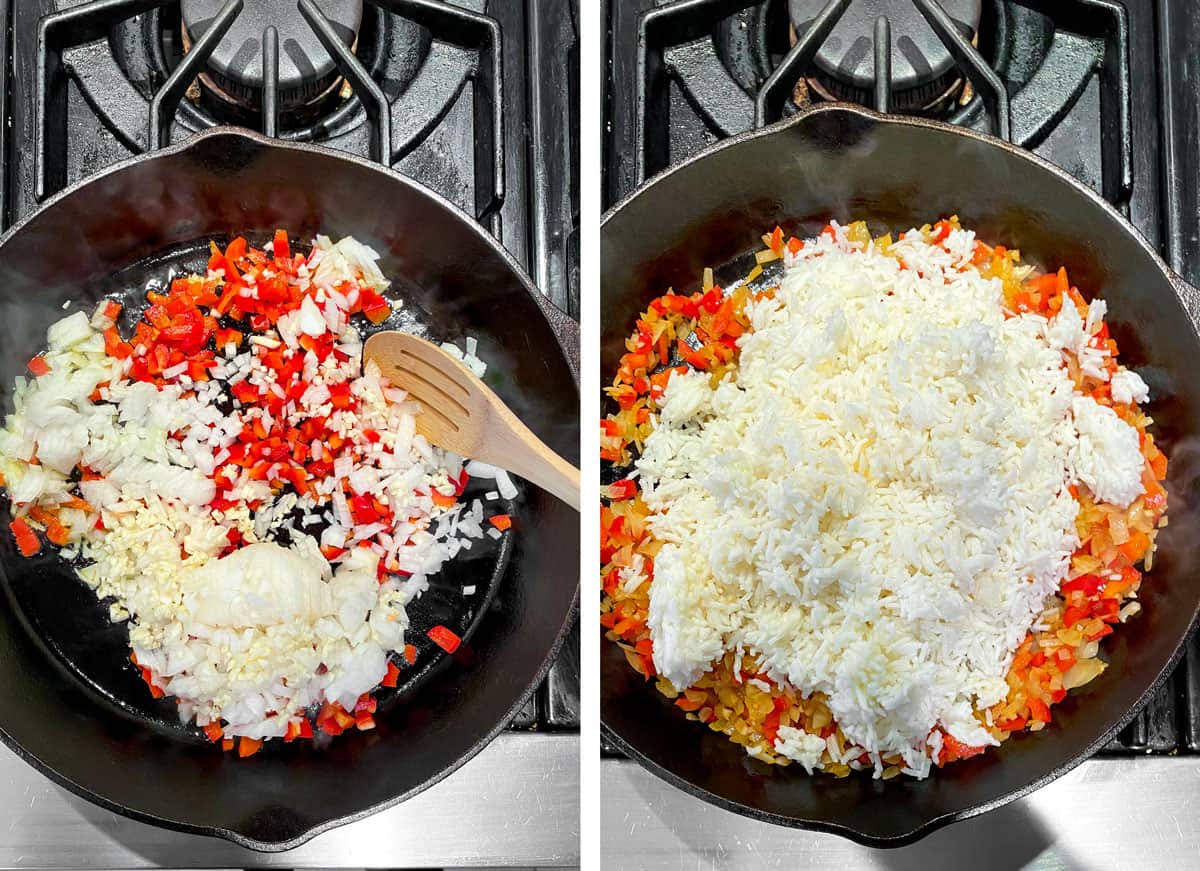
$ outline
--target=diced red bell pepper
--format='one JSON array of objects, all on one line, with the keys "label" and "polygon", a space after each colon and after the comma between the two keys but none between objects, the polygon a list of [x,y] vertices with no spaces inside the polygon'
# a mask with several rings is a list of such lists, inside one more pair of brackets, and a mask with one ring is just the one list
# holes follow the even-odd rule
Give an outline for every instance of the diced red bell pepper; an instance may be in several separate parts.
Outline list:
[{"label": "diced red bell pepper", "polygon": [[1074,579],[1063,583],[1060,588],[1063,594],[1078,591],[1082,592],[1088,596],[1093,596],[1105,585],[1105,581],[1101,578],[1094,575],[1086,574]]},{"label": "diced red bell pepper", "polygon": [[369,321],[375,324],[383,323],[392,313],[391,306],[387,301],[380,298],[379,301],[370,305],[364,305],[362,311]]},{"label": "diced red bell pepper", "polygon": [[330,398],[330,402],[333,407],[339,409],[349,408],[352,401],[350,393],[350,385],[348,381],[342,383],[329,386]]},{"label": "diced red bell pepper", "polygon": [[237,286],[233,283],[227,282],[224,287],[221,296],[213,310],[218,314],[223,315],[230,314],[239,295]]},{"label": "diced red bell pepper", "polygon": [[29,512],[32,519],[41,524],[45,529],[47,539],[52,543],[59,546],[64,546],[69,538],[69,531],[60,521],[57,514],[39,506],[33,506]]},{"label": "diced red bell pepper", "polygon": [[942,743],[942,749],[939,759],[940,764],[968,758],[981,754],[986,750],[986,746],[972,746],[959,741],[947,732],[943,732]]},{"label": "diced red bell pepper", "polygon": [[417,653],[415,646],[411,644],[406,644],[404,647],[402,652],[405,659],[410,666],[416,663]]},{"label": "diced red bell pepper", "polygon": [[159,699],[164,697],[165,692],[153,682],[153,676],[151,670],[146,667],[140,668],[142,679],[146,684],[153,698]]},{"label": "diced red bell pepper", "polygon": [[109,356],[118,359],[125,359],[132,355],[132,348],[128,343],[121,340],[120,335],[116,327],[107,328],[104,332],[105,353]]},{"label": "diced red bell pepper", "polygon": [[215,333],[215,344],[218,349],[224,349],[228,344],[240,345],[243,340],[244,336],[242,332],[238,330],[230,328],[218,328]]},{"label": "diced red bell pepper", "polygon": [[1131,530],[1129,539],[1117,547],[1122,554],[1130,563],[1134,563],[1141,559],[1149,549],[1151,543],[1149,538],[1146,534],[1136,530]]},{"label": "diced red bell pepper", "polygon": [[761,731],[763,735],[772,746],[777,738],[778,730],[781,723],[782,712],[787,709],[787,702],[785,698],[778,697],[773,700],[773,710],[764,718]]},{"label": "diced red bell pepper", "polygon": [[393,688],[397,686],[400,673],[398,666],[389,660],[387,666],[387,673],[381,681],[381,686]]},{"label": "diced red bell pepper", "polygon": [[367,524],[372,523],[378,520],[378,514],[370,497],[366,495],[360,495],[352,497],[349,501],[351,509],[357,524]]},{"label": "diced red bell pepper", "polygon": [[231,389],[235,398],[245,405],[253,404],[258,400],[258,389],[247,381],[244,380],[233,385]]},{"label": "diced red bell pepper", "polygon": [[10,529],[14,535],[19,552],[25,557],[32,557],[40,551],[41,545],[37,536],[23,518],[16,518],[10,524]]},{"label": "diced red bell pepper", "polygon": [[247,242],[244,237],[238,236],[230,242],[225,251],[224,256],[227,261],[235,261],[245,256],[247,249]]},{"label": "diced red bell pepper", "polygon": [[1085,607],[1069,606],[1064,610],[1063,622],[1065,627],[1070,628],[1089,615],[1089,609]]},{"label": "diced red bell pepper", "polygon": [[327,702],[322,707],[317,715],[316,722],[317,727],[328,734],[333,735],[341,734],[345,728],[340,724],[336,715],[337,706]]},{"label": "diced red bell pepper", "polygon": [[277,229],[274,234],[272,245],[274,256],[279,259],[290,259],[291,255],[289,241],[287,231],[283,229]]},{"label": "diced red bell pepper", "polygon": [[707,370],[710,364],[707,358],[699,351],[693,349],[682,340],[677,340],[677,351],[681,358],[694,368],[700,370]]},{"label": "diced red bell pepper", "polygon": [[50,372],[52,368],[42,356],[38,355],[30,359],[27,365],[30,372],[34,374],[36,377],[40,377]]},{"label": "diced red bell pepper", "polygon": [[627,478],[614,482],[608,486],[607,491],[610,499],[616,501],[621,501],[633,498],[637,493],[637,485],[635,481]]},{"label": "diced red bell pepper", "polygon": [[329,562],[337,559],[347,552],[346,549],[330,545],[321,545],[321,552]]},{"label": "diced red bell pepper", "polygon": [[510,515],[504,514],[489,517],[489,522],[497,529],[503,531],[508,530],[512,525],[512,520]]},{"label": "diced red bell pepper", "polygon": [[223,729],[218,721],[212,721],[203,728],[203,730],[209,741],[214,743],[220,740],[223,736]]},{"label": "diced red bell pepper", "polygon": [[256,754],[261,748],[263,743],[260,739],[255,739],[245,736],[241,736],[238,745],[238,756],[243,758]]},{"label": "diced red bell pepper", "polygon": [[720,288],[714,287],[705,293],[701,299],[700,305],[703,310],[711,314],[715,314],[720,307],[723,300],[723,296]]},{"label": "diced red bell pepper", "polygon": [[427,634],[430,639],[442,649],[446,652],[452,654],[458,649],[461,644],[461,638],[451,630],[442,625],[437,625],[430,629]]}]

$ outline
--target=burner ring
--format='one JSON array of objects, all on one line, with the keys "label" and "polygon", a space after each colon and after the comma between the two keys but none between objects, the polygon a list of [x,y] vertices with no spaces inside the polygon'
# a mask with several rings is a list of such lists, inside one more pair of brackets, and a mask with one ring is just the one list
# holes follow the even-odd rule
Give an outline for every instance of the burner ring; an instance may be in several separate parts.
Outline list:
[{"label": "burner ring", "polygon": [[[911,0],[859,0],[848,7],[817,51],[813,61],[813,77],[822,89],[837,99],[864,104],[871,103],[875,77],[873,29],[877,17],[886,16],[891,26],[891,87],[893,108],[897,111],[919,111],[944,100],[948,91],[956,90],[961,77],[953,56],[929,25]],[[941,0],[942,7],[968,40],[975,40],[982,16],[982,0]],[[825,4],[819,0],[788,0],[788,13],[794,33],[803,33]]]},{"label": "burner ring", "polygon": [[[267,26],[274,26],[279,34],[278,102],[282,110],[291,111],[318,103],[337,91],[340,85],[337,66],[312,29],[288,0],[260,0],[245,7],[207,61],[207,68],[199,77],[202,85],[223,100],[251,109],[261,106],[263,82],[262,57],[262,33]],[[223,4],[220,0],[180,0],[182,44],[185,51],[204,34]],[[325,0],[320,7],[346,46],[354,49],[362,22],[363,0]]]}]

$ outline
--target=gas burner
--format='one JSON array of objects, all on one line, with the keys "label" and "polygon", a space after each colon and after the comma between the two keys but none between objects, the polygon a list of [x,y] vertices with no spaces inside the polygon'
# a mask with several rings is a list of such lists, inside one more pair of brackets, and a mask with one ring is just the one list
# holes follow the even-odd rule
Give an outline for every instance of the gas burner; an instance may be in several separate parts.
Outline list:
[{"label": "gas burner", "polygon": [[[859,0],[850,4],[817,50],[808,84],[824,98],[870,105],[875,83],[874,36],[877,19],[885,18],[890,26],[891,62],[891,100],[893,111],[937,114],[963,92],[964,81],[950,52],[911,0]],[[976,41],[982,16],[982,0],[941,0],[941,6],[967,40]],[[793,35],[805,32],[826,4],[825,0],[788,0],[788,13]]]},{"label": "gas burner", "polygon": [[[253,112],[261,109],[263,86],[263,33],[268,26],[276,29],[281,50],[278,56],[278,107],[284,113],[310,110],[324,103],[338,92],[342,81],[333,59],[322,45],[312,27],[298,14],[293,0],[258,0],[245,6],[208,60],[207,69],[197,77],[204,89],[219,100]],[[224,5],[224,0],[181,0],[179,7],[182,48],[185,53],[205,33]],[[364,16],[362,0],[326,0],[320,8],[346,47],[354,48]]]},{"label": "gas burner", "polygon": [[[635,161],[610,175],[610,197],[622,196],[646,177],[717,140],[775,121],[805,105],[831,99],[855,99],[874,108],[923,115],[1000,136],[1022,147],[1079,150],[1079,142],[1063,132],[1074,114],[1104,111],[1104,135],[1094,165],[1104,164],[1104,174],[1078,172],[1114,203],[1126,203],[1132,189],[1127,11],[1119,0],[856,0],[834,4],[814,0],[643,0],[641,15],[614,16],[613,87],[627,88],[633,102],[612,115],[613,139],[628,144]],[[875,33],[887,29],[893,75],[875,92]],[[812,14],[828,9],[821,28],[808,27]],[[1067,154],[1059,158],[1073,167],[1081,158]]]}]

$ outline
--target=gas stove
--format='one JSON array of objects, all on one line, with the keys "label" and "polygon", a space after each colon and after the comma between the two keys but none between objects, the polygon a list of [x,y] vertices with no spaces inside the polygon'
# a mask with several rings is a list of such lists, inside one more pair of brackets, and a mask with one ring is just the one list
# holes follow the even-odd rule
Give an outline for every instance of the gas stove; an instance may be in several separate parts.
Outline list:
[{"label": "gas stove", "polygon": [[[564,131],[578,128],[578,2],[458,0],[52,0],[0,4],[0,217],[5,228],[29,214],[41,201],[117,161],[182,140],[204,128],[230,123],[289,140],[308,141],[380,161],[428,186],[473,216],[507,248],[554,304],[579,317],[579,259],[578,141]],[[515,784],[539,771],[535,758],[570,760],[579,730],[578,626],[545,681],[499,741],[490,777]],[[0,835],[0,868],[23,854],[53,860],[53,827],[32,811],[9,839]],[[564,797],[562,818],[540,845],[530,840],[529,864],[557,850],[565,861],[577,850],[570,801]],[[43,790],[41,777],[5,751],[0,756],[0,796],[8,789]],[[483,825],[472,861],[522,861],[522,848],[494,837],[496,855]],[[38,807],[77,808],[72,798],[43,800]],[[107,814],[101,827],[124,831],[132,824]],[[195,843],[198,839],[161,832],[164,843]],[[436,818],[442,806],[428,800],[426,810]],[[161,835],[142,826],[148,844]],[[23,803],[19,796],[6,796],[5,807]],[[109,864],[128,866],[117,852]],[[442,864],[432,852],[422,864]]]},{"label": "gas stove", "polygon": [[[1186,77],[1188,60],[1200,49],[1200,27],[1189,4],[1172,0],[1121,3],[1113,0],[668,0],[606,0],[604,12],[607,61],[603,194],[608,207],[634,190],[643,180],[730,136],[779,119],[813,103],[843,99],[883,111],[930,117],[997,135],[1052,161],[1111,201],[1190,282],[1200,280],[1200,204],[1193,180],[1199,170],[1200,111]],[[1104,757],[1181,756],[1200,753],[1200,644],[1193,640],[1185,660],[1134,721],[1099,756]],[[620,784],[639,780],[613,750],[605,746],[609,769]],[[716,814],[724,823],[713,839],[740,831],[729,814]],[[620,824],[606,824],[604,838],[619,838]]]}]

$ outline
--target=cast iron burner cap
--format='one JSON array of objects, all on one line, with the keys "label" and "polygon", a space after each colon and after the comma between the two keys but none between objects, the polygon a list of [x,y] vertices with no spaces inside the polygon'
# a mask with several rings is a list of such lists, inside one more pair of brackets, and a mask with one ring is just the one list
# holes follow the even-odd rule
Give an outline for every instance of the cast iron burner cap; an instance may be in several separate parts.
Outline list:
[{"label": "cast iron burner cap", "polygon": [[[866,104],[871,103],[874,83],[873,33],[876,19],[882,15],[888,18],[891,26],[892,70],[892,108],[897,111],[916,111],[941,101],[949,91],[958,88],[961,78],[951,55],[911,0],[854,0],[845,11],[815,56],[816,84],[824,87],[832,98]],[[939,0],[942,7],[968,40],[975,39],[982,13],[982,0]],[[802,34],[825,5],[827,0],[788,0],[790,21],[796,34]]]},{"label": "cast iron burner cap", "polygon": [[[306,106],[326,95],[339,81],[336,65],[311,28],[297,10],[295,0],[255,0],[246,4],[208,61],[207,74],[201,74],[201,81],[224,98],[255,109],[261,104],[262,74],[262,32],[269,24],[277,28],[279,45],[278,102],[281,109],[288,110]],[[319,0],[318,5],[348,48],[354,46],[362,19],[363,0]],[[181,0],[180,7],[185,50],[204,33],[223,5],[223,0]]]}]

